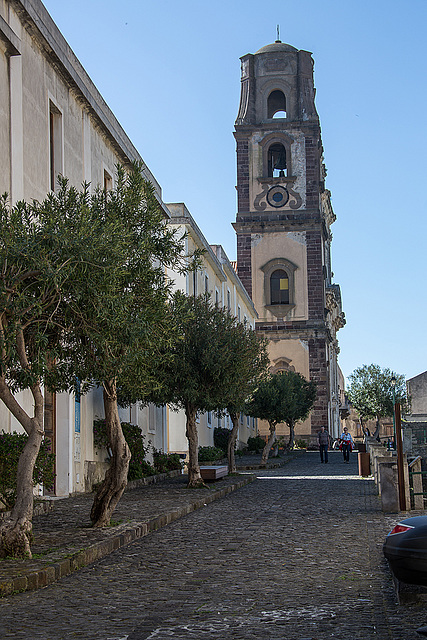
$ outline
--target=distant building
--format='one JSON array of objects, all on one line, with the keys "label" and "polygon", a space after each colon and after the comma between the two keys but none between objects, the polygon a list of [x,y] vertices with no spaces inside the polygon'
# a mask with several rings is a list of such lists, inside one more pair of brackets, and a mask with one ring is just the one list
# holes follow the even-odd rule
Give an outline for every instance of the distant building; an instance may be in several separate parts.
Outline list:
[{"label": "distant building", "polygon": [[408,395],[411,399],[411,413],[405,417],[408,421],[421,420],[427,422],[427,371],[407,380],[407,391]]},{"label": "distant building", "polygon": [[259,317],[256,323],[256,329],[270,340],[270,359],[273,372],[290,369],[299,372],[317,384],[317,398],[311,415],[303,425],[297,426],[296,437],[312,441],[322,425],[327,426],[331,435],[336,436],[340,432],[337,332],[345,323],[339,286],[333,282],[331,262],[332,225],[335,218],[325,180],[326,175],[319,119],[314,102],[313,61],[310,53],[277,41],[241,58],[241,99],[234,132],[237,148],[237,177],[238,211],[234,225],[237,235],[237,268],[239,276],[253,301]]},{"label": "distant building", "polygon": [[422,452],[424,456],[427,454],[427,371],[407,380],[407,393],[411,401],[411,405],[410,413],[404,415],[405,429],[406,431],[410,430],[414,447],[414,451],[421,453],[419,446],[423,447]]}]

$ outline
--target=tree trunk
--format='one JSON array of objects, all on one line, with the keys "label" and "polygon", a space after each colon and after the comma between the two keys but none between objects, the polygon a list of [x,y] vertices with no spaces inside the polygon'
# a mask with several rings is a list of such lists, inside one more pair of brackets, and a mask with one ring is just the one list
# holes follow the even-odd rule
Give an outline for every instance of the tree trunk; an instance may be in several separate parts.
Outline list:
[{"label": "tree trunk", "polygon": [[380,420],[378,416],[376,418],[376,428],[374,433],[372,437],[376,439],[378,441],[380,441],[379,433],[380,431]]},{"label": "tree trunk", "polygon": [[288,425],[290,430],[290,434],[289,438],[288,447],[290,450],[293,449],[294,445],[295,429],[295,423],[293,422],[289,422]]},{"label": "tree trunk", "polygon": [[188,479],[188,487],[201,487],[204,483],[200,473],[200,469],[198,461],[198,434],[196,420],[196,409],[187,403],[185,408],[186,418],[186,434],[189,445]]},{"label": "tree trunk", "polygon": [[111,462],[104,479],[95,496],[90,516],[94,527],[103,527],[109,525],[112,514],[120,499],[127,485],[127,476],[131,454],[123,434],[119,417],[117,403],[116,380],[104,382],[103,398],[107,433],[112,453]]},{"label": "tree trunk", "polygon": [[274,443],[276,436],[276,425],[270,423],[270,435],[268,440],[263,450],[262,456],[261,459],[261,463],[262,465],[266,464],[266,463],[268,459],[270,450]]},{"label": "tree trunk", "polygon": [[237,439],[239,425],[238,422],[238,414],[234,412],[229,412],[230,418],[232,422],[233,426],[229,436],[228,445],[228,461],[229,473],[236,473],[235,452],[235,447]]},{"label": "tree trunk", "polygon": [[39,384],[35,384],[31,389],[34,401],[34,417],[30,418],[17,403],[7,386],[2,378],[0,385],[0,397],[13,414],[20,422],[28,434],[28,439],[18,462],[17,479],[16,501],[9,518],[0,525],[0,557],[32,557],[30,546],[32,538],[33,494],[33,473],[43,436],[43,397]]}]

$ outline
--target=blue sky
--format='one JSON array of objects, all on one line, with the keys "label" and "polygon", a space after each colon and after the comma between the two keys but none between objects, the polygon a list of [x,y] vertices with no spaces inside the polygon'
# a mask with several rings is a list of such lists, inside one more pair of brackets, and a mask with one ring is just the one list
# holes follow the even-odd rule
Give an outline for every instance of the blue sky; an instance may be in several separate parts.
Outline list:
[{"label": "blue sky", "polygon": [[347,324],[339,333],[340,364],[346,377],[361,364],[375,363],[411,377],[427,370],[426,328],[427,210],[426,142],[427,69],[426,42],[427,3],[423,0],[394,1],[290,0],[255,2],[188,0],[47,0],[43,3],[160,184],[165,202],[185,202],[210,243],[222,243],[230,259],[236,259],[235,236],[232,226],[236,211],[235,143],[232,133],[239,103],[240,85],[240,57],[276,40],[276,24],[280,24],[280,40],[313,53],[315,65],[316,102],[321,121],[327,179],[337,220],[333,226],[333,268],[336,283],[340,284]]}]

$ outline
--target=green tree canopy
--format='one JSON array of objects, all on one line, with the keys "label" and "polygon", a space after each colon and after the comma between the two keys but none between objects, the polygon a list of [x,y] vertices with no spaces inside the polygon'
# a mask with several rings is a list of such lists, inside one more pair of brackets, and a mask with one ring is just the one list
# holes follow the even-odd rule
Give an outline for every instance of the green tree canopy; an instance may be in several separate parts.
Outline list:
[{"label": "green tree canopy", "polygon": [[230,432],[228,443],[228,458],[229,472],[236,472],[236,467],[234,454],[239,425],[238,420],[240,412],[244,412],[248,400],[261,382],[268,375],[269,358],[267,350],[267,341],[256,334],[254,330],[245,324],[236,322],[224,336],[228,344],[228,356],[234,360],[234,372],[227,389],[226,408],[230,416],[233,427]]},{"label": "green tree canopy", "polygon": [[308,381],[299,373],[292,371],[284,371],[269,376],[266,380],[262,381],[247,406],[246,412],[250,415],[268,421],[270,428],[270,435],[262,456],[262,463],[266,462],[271,447],[275,439],[275,433],[277,424],[285,422],[290,429],[289,448],[293,448],[294,438],[294,429],[296,422],[307,419],[316,397],[316,383]]},{"label": "green tree canopy", "polygon": [[108,472],[95,497],[90,517],[95,527],[108,525],[113,511],[126,487],[130,454],[120,423],[117,404],[117,389],[121,388],[134,395],[137,388],[142,401],[159,382],[151,375],[150,361],[159,357],[162,346],[170,340],[170,328],[167,304],[171,287],[165,276],[165,267],[185,268],[184,242],[167,223],[151,183],[144,179],[140,165],[135,165],[128,173],[118,166],[116,185],[112,191],[96,190],[90,199],[89,208],[92,219],[99,227],[103,242],[84,269],[80,269],[66,289],[66,306],[68,359],[77,366],[79,378],[102,387],[107,431],[113,454]]},{"label": "green tree canopy", "polygon": [[382,368],[378,365],[372,364],[370,365],[364,365],[355,369],[349,377],[350,386],[348,387],[347,394],[351,403],[358,413],[362,424],[365,420],[372,419],[376,419],[377,423],[377,430],[379,430],[379,424],[380,418],[392,416],[394,411],[393,404],[393,392],[392,379],[395,378],[394,396],[396,402],[400,402],[404,410],[408,408],[408,400],[406,392],[406,384],[404,375],[398,374],[387,368]]},{"label": "green tree canopy", "polygon": [[[104,409],[113,451],[111,468],[95,499],[92,518],[95,525],[108,524],[111,514],[125,487],[130,454],[122,433],[118,417],[116,388],[118,384],[149,389],[154,383],[145,364],[154,358],[170,331],[166,305],[169,289],[164,273],[165,265],[178,266],[182,263],[183,244],[167,226],[151,184],[143,178],[141,167],[135,165],[127,172],[118,167],[117,186],[111,193],[98,189],[91,195],[88,184],[78,191],[61,178],[58,193],[50,193],[43,202],[19,203],[11,208],[4,196],[0,202],[0,398],[24,428],[29,437],[19,462],[17,478],[17,498],[10,518],[0,526],[0,555],[29,555],[33,498],[33,469],[43,436],[44,388],[50,391],[73,390],[78,379],[102,386],[104,391]],[[30,413],[16,401],[15,391],[28,389],[32,392],[34,408]]]},{"label": "green tree canopy", "polygon": [[265,345],[250,330],[240,323],[225,309],[211,303],[208,296],[188,297],[179,291],[174,294],[170,307],[170,317],[171,333],[174,337],[165,359],[159,362],[159,392],[151,396],[158,404],[167,403],[177,409],[184,409],[186,416],[186,433],[189,444],[189,486],[196,486],[202,482],[198,460],[198,438],[196,418],[197,412],[224,410],[229,406],[236,411],[241,407],[252,385],[258,378],[265,364]]}]

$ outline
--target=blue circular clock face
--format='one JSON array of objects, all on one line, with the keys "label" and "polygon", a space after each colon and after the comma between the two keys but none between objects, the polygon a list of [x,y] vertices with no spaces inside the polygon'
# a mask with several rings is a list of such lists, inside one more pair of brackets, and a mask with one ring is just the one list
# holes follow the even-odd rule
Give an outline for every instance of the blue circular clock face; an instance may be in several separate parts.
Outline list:
[{"label": "blue circular clock face", "polygon": [[287,189],[280,185],[278,185],[273,187],[268,191],[267,196],[267,200],[270,206],[277,208],[284,207],[288,201],[289,195]]}]

